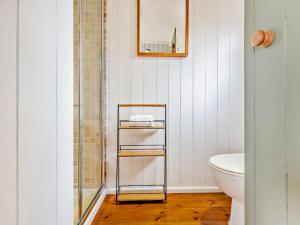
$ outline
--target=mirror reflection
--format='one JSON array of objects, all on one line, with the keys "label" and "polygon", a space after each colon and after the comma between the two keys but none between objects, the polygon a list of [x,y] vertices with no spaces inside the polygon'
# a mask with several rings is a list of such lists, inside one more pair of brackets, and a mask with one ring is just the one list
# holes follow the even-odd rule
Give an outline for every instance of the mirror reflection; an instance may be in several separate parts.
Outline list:
[{"label": "mirror reflection", "polygon": [[186,21],[186,8],[187,0],[140,0],[139,19],[140,19],[139,40],[139,49],[141,53],[148,53],[185,54],[186,52]]}]

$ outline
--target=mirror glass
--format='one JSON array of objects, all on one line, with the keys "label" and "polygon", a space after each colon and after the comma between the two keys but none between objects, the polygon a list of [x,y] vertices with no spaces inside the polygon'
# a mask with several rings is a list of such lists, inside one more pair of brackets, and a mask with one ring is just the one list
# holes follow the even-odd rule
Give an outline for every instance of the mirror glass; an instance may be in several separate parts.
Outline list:
[{"label": "mirror glass", "polygon": [[139,52],[138,50],[139,55],[159,55],[174,56],[186,56],[187,52],[187,44],[186,40],[187,32],[187,0],[139,0]]}]

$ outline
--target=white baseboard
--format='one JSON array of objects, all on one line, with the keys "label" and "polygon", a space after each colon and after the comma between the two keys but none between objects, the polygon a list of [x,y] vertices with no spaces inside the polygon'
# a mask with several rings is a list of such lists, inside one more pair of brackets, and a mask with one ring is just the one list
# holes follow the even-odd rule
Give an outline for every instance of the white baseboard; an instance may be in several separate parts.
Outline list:
[{"label": "white baseboard", "polygon": [[[168,187],[168,193],[216,193],[223,192],[216,186],[206,186],[202,187]],[[108,194],[115,194],[115,188],[110,188],[106,189],[107,193]],[[145,188],[144,188],[139,187],[134,190],[145,190]],[[146,189],[149,190],[149,188]],[[132,190],[131,188],[130,190]]]},{"label": "white baseboard", "polygon": [[104,188],[100,196],[94,206],[91,210],[86,220],[85,219],[84,225],[91,225],[96,215],[107,194],[107,190]]}]

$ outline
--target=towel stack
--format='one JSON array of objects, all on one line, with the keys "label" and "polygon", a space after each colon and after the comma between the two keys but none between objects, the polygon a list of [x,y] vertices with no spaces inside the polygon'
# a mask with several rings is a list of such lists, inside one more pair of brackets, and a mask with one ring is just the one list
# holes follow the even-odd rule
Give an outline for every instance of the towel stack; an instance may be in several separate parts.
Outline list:
[{"label": "towel stack", "polygon": [[152,127],[153,125],[153,123],[154,119],[152,115],[131,115],[129,121],[130,119],[130,126],[134,127],[137,126],[137,127],[140,126]]}]

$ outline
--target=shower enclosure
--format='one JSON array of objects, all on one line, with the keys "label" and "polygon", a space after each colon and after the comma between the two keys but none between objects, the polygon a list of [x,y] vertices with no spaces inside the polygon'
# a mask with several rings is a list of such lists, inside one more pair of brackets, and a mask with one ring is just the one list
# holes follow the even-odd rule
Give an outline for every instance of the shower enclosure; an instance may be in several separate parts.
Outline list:
[{"label": "shower enclosure", "polygon": [[103,162],[103,133],[102,112],[103,108],[102,104],[103,80],[102,64],[103,58],[102,48],[103,36],[103,0],[74,0],[74,224],[80,224],[85,218],[93,204],[97,199],[104,183]]}]

